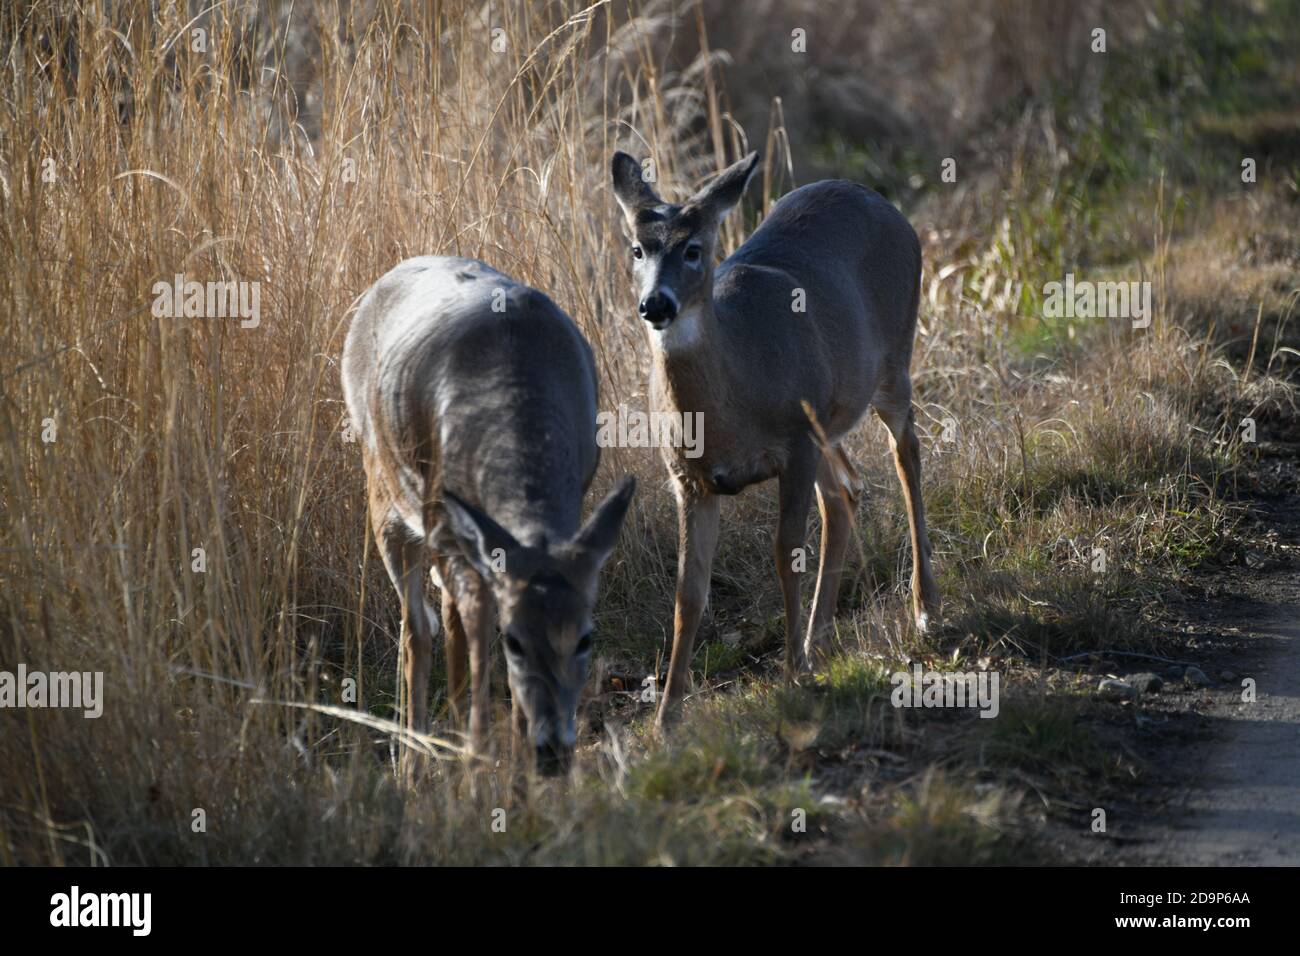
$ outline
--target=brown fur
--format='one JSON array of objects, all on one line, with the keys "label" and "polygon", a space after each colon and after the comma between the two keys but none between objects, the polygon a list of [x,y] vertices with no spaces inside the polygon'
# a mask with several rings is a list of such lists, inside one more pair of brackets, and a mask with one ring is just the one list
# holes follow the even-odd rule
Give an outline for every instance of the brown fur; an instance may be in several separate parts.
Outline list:
[{"label": "brown fur", "polygon": [[[674,448],[664,452],[679,504],[679,559],[672,659],[659,714],[660,723],[673,719],[686,691],[694,639],[707,599],[709,574],[718,538],[718,497],[774,477],[778,479],[780,509],[773,551],[786,613],[786,668],[792,676],[810,667],[831,624],[860,485],[839,442],[873,406],[888,428],[908,509],[914,562],[914,609],[919,625],[938,608],[921,496],[920,459],[911,406],[910,361],[919,294],[920,248],[914,232],[904,218],[879,196],[853,183],[828,181],[801,188],[781,199],[760,229],[715,271],[712,265],[718,223],[742,195],[758,159],[753,153],[721,174],[682,206],[666,205],[641,178],[637,161],[619,152],[612,163],[614,189],[633,235],[635,268],[651,350],[651,396],[655,410],[703,414],[703,452],[693,458]],[[815,493],[822,520],[822,544],[813,609],[806,637],[801,631],[800,576],[792,567],[792,550],[804,547],[807,517]],[[678,307],[667,322],[661,310],[665,301]],[[805,311],[793,308],[803,295]]]}]

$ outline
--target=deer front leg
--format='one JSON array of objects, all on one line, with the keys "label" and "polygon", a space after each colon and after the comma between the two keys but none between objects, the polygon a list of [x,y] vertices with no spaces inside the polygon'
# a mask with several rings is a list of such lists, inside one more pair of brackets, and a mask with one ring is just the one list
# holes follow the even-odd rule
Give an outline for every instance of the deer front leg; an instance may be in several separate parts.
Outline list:
[{"label": "deer front leg", "polygon": [[[450,719],[452,727],[459,731],[464,730],[468,707],[469,684],[467,679],[468,663],[468,638],[450,586],[444,586],[442,593],[441,615],[445,634]],[[439,570],[442,581],[449,582],[453,580],[450,564],[440,559]]]},{"label": "deer front leg", "polygon": [[[380,485],[372,480],[369,487],[372,528],[386,570],[398,596],[401,611],[400,634],[402,692],[405,696],[404,705],[405,726],[414,732],[428,733],[428,681],[432,663],[432,641],[438,627],[424,593],[424,570],[426,561],[422,545],[411,538],[399,515],[391,509]],[[420,773],[422,763],[409,747],[403,745],[399,762],[399,775],[408,784],[413,783]]]},{"label": "deer front leg", "polygon": [[705,491],[676,482],[676,493],[678,504],[679,529],[678,568],[675,607],[674,636],[669,669],[657,717],[657,725],[662,728],[676,721],[688,686],[690,665],[696,633],[707,602],[712,563],[716,550],[719,520],[719,502],[717,497]]},{"label": "deer front leg", "polygon": [[785,634],[786,644],[785,671],[790,680],[809,666],[802,645],[800,585],[800,575],[806,567],[805,537],[816,472],[817,458],[810,442],[792,455],[779,479],[779,516],[774,542],[774,557],[785,609]]},{"label": "deer front leg", "polygon": [[466,580],[463,588],[456,598],[456,605],[464,630],[468,647],[470,678],[470,705],[469,732],[471,752],[476,755],[486,755],[490,720],[490,641],[494,623],[495,606],[487,584],[475,572],[465,575]]},{"label": "deer front leg", "polygon": [[928,536],[921,491],[921,473],[920,444],[914,428],[914,414],[909,397],[903,407],[877,407],[877,411],[889,430],[898,475],[902,488],[908,513],[913,557],[912,589],[915,619],[919,630],[923,633],[927,628],[930,616],[937,614],[940,604],[938,590],[931,568],[931,546]]},{"label": "deer front leg", "polygon": [[511,730],[511,764],[516,768],[526,768],[535,751],[529,739],[526,713],[517,695],[512,697]]},{"label": "deer front leg", "polygon": [[[424,594],[424,566],[419,544],[406,541],[396,534],[386,538],[386,565],[397,572],[395,578],[401,605],[401,640],[404,686],[406,701],[406,727],[417,734],[428,733],[428,685],[432,662],[432,644],[437,628]],[[423,770],[423,760],[408,748],[403,748],[401,763],[402,777],[411,785]]]}]

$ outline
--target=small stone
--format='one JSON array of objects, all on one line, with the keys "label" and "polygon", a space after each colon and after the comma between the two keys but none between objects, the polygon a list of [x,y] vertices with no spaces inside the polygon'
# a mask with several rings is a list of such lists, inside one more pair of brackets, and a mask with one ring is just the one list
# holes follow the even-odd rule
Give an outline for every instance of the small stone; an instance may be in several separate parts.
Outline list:
[{"label": "small stone", "polygon": [[722,643],[730,647],[735,647],[739,645],[743,638],[742,632],[738,630],[733,630],[722,635],[721,639]]},{"label": "small stone", "polygon": [[1134,699],[1138,693],[1135,687],[1126,681],[1115,679],[1106,679],[1101,681],[1098,690],[1103,694],[1116,699]]},{"label": "small stone", "polygon": [[1139,694],[1158,693],[1163,686],[1164,681],[1158,674],[1147,672],[1127,676],[1127,680]]},{"label": "small stone", "polygon": [[1185,684],[1191,687],[1206,687],[1212,683],[1206,674],[1200,669],[1196,667],[1187,667],[1183,675],[1183,680]]}]

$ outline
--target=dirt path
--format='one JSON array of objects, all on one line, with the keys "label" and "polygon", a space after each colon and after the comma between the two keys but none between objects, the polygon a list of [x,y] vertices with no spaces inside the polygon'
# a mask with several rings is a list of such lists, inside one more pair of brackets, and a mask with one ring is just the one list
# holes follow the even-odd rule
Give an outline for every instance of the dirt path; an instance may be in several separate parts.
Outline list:
[{"label": "dirt path", "polygon": [[[1189,725],[1160,754],[1157,774],[1168,782],[1147,795],[1152,798],[1125,834],[1119,856],[1112,863],[1227,866],[1300,865],[1300,561],[1300,493],[1279,494],[1262,508],[1263,526],[1277,531],[1276,546],[1268,557],[1254,559],[1255,565],[1216,576],[1202,595],[1184,605],[1189,629],[1205,634],[1205,640],[1196,640],[1208,657],[1204,670],[1215,683],[1165,715],[1170,723]],[[1244,701],[1244,680],[1255,680],[1255,701]]]},{"label": "dirt path", "polygon": [[1275,620],[1251,626],[1254,636],[1275,642],[1274,650],[1255,672],[1257,695],[1255,703],[1242,703],[1239,690],[1217,694],[1209,713],[1226,725],[1224,734],[1206,756],[1200,749],[1186,756],[1188,760],[1206,759],[1203,771],[1195,771],[1203,783],[1186,790],[1182,800],[1171,801],[1164,826],[1154,828],[1145,841],[1152,861],[1186,865],[1300,865],[1300,604],[1283,605]]}]

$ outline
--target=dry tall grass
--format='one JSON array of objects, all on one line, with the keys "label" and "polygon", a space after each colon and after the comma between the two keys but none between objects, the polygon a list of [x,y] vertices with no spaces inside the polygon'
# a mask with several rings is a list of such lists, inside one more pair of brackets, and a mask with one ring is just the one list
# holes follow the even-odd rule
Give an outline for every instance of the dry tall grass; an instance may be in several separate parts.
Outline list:
[{"label": "dry tall grass", "polygon": [[[759,672],[736,697],[697,703],[693,742],[673,751],[611,721],[589,738],[574,785],[520,792],[504,774],[468,781],[450,761],[415,795],[393,785],[386,734],[307,706],[344,705],[343,681],[357,681],[356,711],[393,716],[397,613],[390,585],[366,543],[361,456],[347,437],[336,362],[352,304],[376,277],[410,254],[474,255],[549,293],[587,332],[601,365],[602,408],[644,403],[644,345],[631,311],[624,241],[605,186],[607,156],[617,146],[655,157],[670,192],[736,154],[746,132],[767,161],[756,206],[790,185],[793,163],[780,128],[742,131],[730,121],[707,18],[669,3],[343,4],[217,7],[192,19],[182,4],[45,2],[8,7],[0,24],[5,73],[0,143],[0,669],[104,671],[107,703],[98,721],[58,709],[0,714],[0,858],[7,862],[757,861],[779,857],[790,806],[817,803],[779,720],[771,743],[738,736],[749,714],[790,706]],[[927,463],[934,537],[956,616],[998,601],[1002,631],[979,619],[970,633],[1035,654],[1078,646],[1080,621],[1106,621],[1109,592],[1089,583],[1077,549],[1096,539],[1114,540],[1128,569],[1158,567],[1170,550],[1218,533],[1229,514],[1202,482],[1227,465],[1210,440],[1188,451],[1186,423],[1226,379],[1194,341],[1100,338],[1097,361],[1042,371],[1007,345],[1017,298],[1011,234],[931,235],[917,379],[930,428],[951,415],[971,440],[934,448]],[[670,497],[653,451],[607,451],[600,476],[634,470],[643,481],[600,603],[606,670],[647,673],[666,650],[676,540]],[[904,521],[874,422],[857,441],[878,497],[863,514],[864,561],[840,629],[847,648],[891,659],[919,649],[903,617]],[[759,492],[728,509],[714,597],[727,624],[756,630],[755,659],[771,649],[770,497]],[[984,817],[929,777],[886,833],[881,815],[854,818],[855,858],[938,859],[933,829]],[[153,285],[180,272],[188,279],[260,282],[261,320],[153,317]],[[896,740],[896,727],[866,706],[847,724],[863,739]],[[687,33],[701,54],[683,71],[666,68],[673,35]],[[494,807],[510,807],[509,839],[490,830]],[[846,680],[870,697],[875,685],[856,664]],[[735,216],[725,240],[733,248],[746,229]],[[1054,602],[1058,619],[1045,621],[1034,600]]]},{"label": "dry tall grass", "polygon": [[[43,4],[5,14],[8,95],[3,117],[4,233],[4,660],[46,669],[104,670],[109,676],[105,717],[92,724],[57,713],[30,714],[29,735],[4,734],[6,850],[63,857],[61,822],[93,817],[113,858],[169,858],[165,844],[188,830],[189,807],[208,807],[217,833],[282,801],[268,781],[292,779],[332,749],[365,751],[362,738],[316,716],[248,700],[319,701],[347,674],[358,680],[360,710],[390,699],[394,603],[387,582],[365,555],[359,456],[345,437],[336,361],[353,299],[396,260],[422,252],[480,256],[562,301],[595,342],[611,401],[639,379],[634,325],[620,321],[628,296],[609,259],[618,242],[606,211],[593,203],[620,118],[673,156],[673,88],[621,110],[610,91],[634,84],[644,22],[598,38],[609,54],[590,61],[598,5],[565,17],[552,5],[507,5],[491,20],[466,5],[391,7],[362,18],[344,4],[273,20],[248,7],[223,7],[192,22],[180,6],[119,5],[108,18],[89,5]],[[190,279],[260,282],[262,321],[152,318],[153,283],[179,273]],[[625,563],[663,563],[665,556],[632,546]],[[292,84],[277,67],[310,53]],[[193,571],[195,550],[202,549],[207,570]],[[324,769],[308,774],[332,791]],[[47,419],[56,440],[41,441]]]}]

